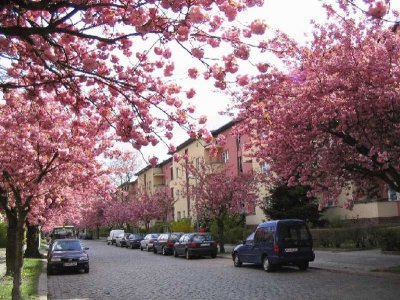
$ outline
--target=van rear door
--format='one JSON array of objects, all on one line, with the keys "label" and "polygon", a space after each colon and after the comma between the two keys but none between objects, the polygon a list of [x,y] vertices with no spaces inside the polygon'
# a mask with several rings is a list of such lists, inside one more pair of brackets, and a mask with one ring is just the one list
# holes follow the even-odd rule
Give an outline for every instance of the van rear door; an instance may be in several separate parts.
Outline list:
[{"label": "van rear door", "polygon": [[279,247],[282,255],[288,257],[292,257],[302,256],[302,254],[309,254],[312,250],[312,238],[307,226],[304,222],[295,221],[281,222],[278,225],[278,233]]}]

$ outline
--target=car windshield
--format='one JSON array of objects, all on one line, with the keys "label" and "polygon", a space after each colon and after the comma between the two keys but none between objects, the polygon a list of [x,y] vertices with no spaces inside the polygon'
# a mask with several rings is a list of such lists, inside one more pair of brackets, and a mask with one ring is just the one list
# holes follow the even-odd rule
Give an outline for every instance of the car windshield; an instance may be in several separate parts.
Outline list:
[{"label": "car windshield", "polygon": [[158,238],[159,235],[157,234],[153,234],[148,238],[154,239]]},{"label": "car windshield", "polygon": [[58,241],[54,243],[53,250],[56,251],[80,251],[82,250],[82,246],[79,240],[75,240],[77,241]]},{"label": "car windshield", "polygon": [[56,237],[64,236],[67,237],[73,237],[74,235],[74,228],[70,227],[62,227],[60,228],[54,228],[53,233],[55,236]]}]

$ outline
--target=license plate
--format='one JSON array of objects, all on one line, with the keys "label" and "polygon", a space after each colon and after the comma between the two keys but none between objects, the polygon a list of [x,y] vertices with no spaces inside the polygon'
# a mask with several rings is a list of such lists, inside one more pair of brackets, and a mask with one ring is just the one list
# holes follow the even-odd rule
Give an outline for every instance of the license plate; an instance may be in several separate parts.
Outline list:
[{"label": "license plate", "polygon": [[77,266],[77,262],[67,262],[63,264],[64,266],[68,267],[73,266]]},{"label": "license plate", "polygon": [[286,247],[285,252],[289,253],[293,252],[297,252],[299,250],[296,248],[287,248]]},{"label": "license plate", "polygon": [[210,246],[210,243],[202,243],[201,246]]}]

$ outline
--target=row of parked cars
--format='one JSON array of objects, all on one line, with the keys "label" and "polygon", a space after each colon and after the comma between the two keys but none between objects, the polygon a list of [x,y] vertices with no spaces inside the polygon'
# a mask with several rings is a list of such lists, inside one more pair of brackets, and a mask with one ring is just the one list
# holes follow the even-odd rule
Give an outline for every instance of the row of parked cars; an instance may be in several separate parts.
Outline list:
[{"label": "row of parked cars", "polygon": [[211,234],[198,232],[188,233],[177,232],[167,233],[151,233],[147,234],[135,233],[126,233],[122,230],[112,230],[107,240],[107,244],[119,247],[127,247],[133,249],[145,250],[149,252],[159,253],[163,255],[173,254],[175,257],[184,256],[188,259],[195,256],[209,256],[213,258],[217,257],[218,248],[217,243],[214,239]]},{"label": "row of parked cars", "polygon": [[[305,270],[309,267],[309,263],[315,259],[312,237],[306,223],[302,220],[296,219],[286,219],[270,221],[259,224],[255,231],[249,235],[247,239],[233,249],[232,254],[233,263],[235,267],[241,267],[243,263],[248,263],[261,265],[265,271],[270,272],[283,265],[293,265],[299,267],[300,270]],[[177,232],[160,234],[156,233],[143,234],[137,233],[126,233],[122,230],[112,230],[107,240],[108,244],[124,247],[137,248],[165,255],[172,254],[176,257],[180,256],[184,256],[188,259],[195,256],[210,256],[215,259],[218,250],[217,243],[209,233],[202,233],[198,232],[190,233],[181,233]]]}]

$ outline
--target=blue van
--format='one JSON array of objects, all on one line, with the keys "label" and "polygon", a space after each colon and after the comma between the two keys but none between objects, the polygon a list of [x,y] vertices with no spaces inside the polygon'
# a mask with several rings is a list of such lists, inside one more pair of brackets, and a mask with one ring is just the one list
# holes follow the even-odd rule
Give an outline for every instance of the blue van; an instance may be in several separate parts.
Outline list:
[{"label": "blue van", "polygon": [[273,271],[277,267],[283,265],[293,265],[298,266],[301,270],[305,270],[309,267],[309,262],[314,260],[315,256],[313,249],[313,245],[312,238],[307,225],[303,220],[295,219],[285,219],[270,221],[259,224],[255,232],[250,235],[242,244],[235,247],[232,252],[232,258],[235,266],[238,267],[242,266],[242,263],[250,263],[262,265],[264,270],[268,272]]}]

